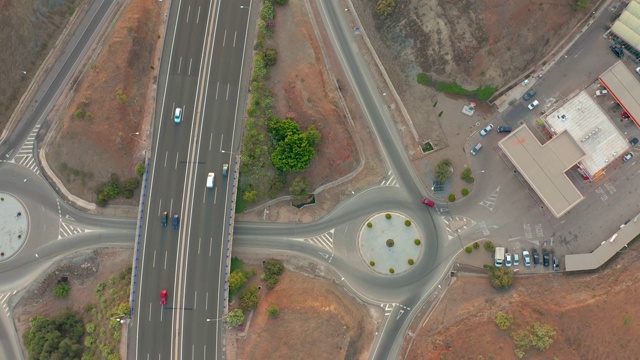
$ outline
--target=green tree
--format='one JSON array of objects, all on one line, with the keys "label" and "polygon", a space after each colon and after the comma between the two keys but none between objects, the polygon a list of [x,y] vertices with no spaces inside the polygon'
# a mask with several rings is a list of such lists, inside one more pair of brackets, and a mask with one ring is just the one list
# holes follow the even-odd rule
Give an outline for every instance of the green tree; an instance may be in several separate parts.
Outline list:
[{"label": "green tree", "polygon": [[255,309],[257,306],[259,301],[258,296],[258,289],[257,285],[251,285],[247,290],[243,291],[240,295],[240,307],[244,310],[249,311]]},{"label": "green tree", "polygon": [[309,193],[310,189],[310,183],[308,179],[304,176],[300,175],[295,178],[290,187],[289,190],[293,196],[295,196],[298,200],[302,200],[306,199]]},{"label": "green tree", "polygon": [[395,9],[396,4],[394,0],[378,0],[378,1],[375,8],[377,13],[378,13],[384,16],[391,14]]},{"label": "green tree", "polygon": [[54,289],[54,293],[56,297],[61,298],[65,298],[68,296],[70,289],[68,283],[64,282],[57,284]]},{"label": "green tree", "polygon": [[301,134],[288,136],[284,140],[278,143],[275,150],[272,154],[271,159],[274,166],[282,171],[288,172],[291,171],[301,171],[307,168],[315,155],[315,150],[309,144],[306,137]]},{"label": "green tree", "polygon": [[273,276],[268,277],[266,283],[266,285],[267,289],[271,290],[275,288],[275,287],[279,281],[279,276],[275,275],[271,275]]},{"label": "green tree", "polygon": [[230,274],[228,279],[229,285],[229,290],[231,294],[234,294],[239,290],[246,284],[248,280],[244,274],[242,270],[236,270]]},{"label": "green tree", "polygon": [[502,312],[497,313],[495,321],[498,326],[501,330],[507,330],[511,324],[513,320],[513,317],[506,314]]},{"label": "green tree", "polygon": [[243,195],[243,200],[250,204],[256,201],[257,199],[257,195],[258,195],[256,190],[246,190]]},{"label": "green tree", "polygon": [[273,275],[279,276],[283,274],[285,268],[282,262],[278,260],[272,259],[271,259],[264,262],[264,270],[266,274],[270,276]]},{"label": "green tree", "polygon": [[555,330],[551,325],[535,322],[524,329],[513,332],[511,335],[517,348],[523,352],[532,347],[544,352],[551,345],[556,334]]},{"label": "green tree", "polygon": [[283,120],[275,116],[267,119],[268,129],[274,143],[276,144],[282,141],[284,141],[287,137],[302,134],[299,124],[289,119]]},{"label": "green tree", "polygon": [[277,50],[272,48],[266,48],[262,53],[262,57],[263,55],[265,65],[270,67],[275,65],[277,61]]},{"label": "green tree", "polygon": [[85,332],[83,323],[81,317],[76,313],[69,309],[50,319],[42,316],[35,316],[30,321],[30,328],[23,335],[23,339],[27,349],[30,359],[81,359],[83,347],[81,340]]},{"label": "green tree", "polygon": [[240,309],[236,309],[230,312],[229,312],[226,318],[227,321],[230,326],[238,326],[243,324],[245,320],[244,312]]},{"label": "green tree", "polygon": [[274,317],[276,317],[279,311],[277,307],[275,305],[271,305],[267,310],[269,316],[273,318]]},{"label": "green tree", "polygon": [[444,159],[437,164],[434,170],[434,176],[439,182],[444,183],[450,179],[450,178],[453,174],[452,164],[450,160],[446,159]]},{"label": "green tree", "polygon": [[512,284],[513,280],[513,274],[508,268],[504,267],[496,267],[492,265],[483,265],[489,272],[490,281],[493,287],[497,289],[505,289],[509,288]]},{"label": "green tree", "polygon": [[321,139],[322,136],[320,132],[314,125],[310,125],[307,129],[305,133],[305,135],[310,146],[314,147],[320,143]]},{"label": "green tree", "polygon": [[145,171],[145,164],[141,162],[137,164],[135,170],[136,174],[139,178],[143,178]]},{"label": "green tree", "polygon": [[137,177],[132,177],[127,179],[123,182],[122,189],[122,193],[123,197],[129,199],[133,197],[135,192],[140,186],[140,179]]}]

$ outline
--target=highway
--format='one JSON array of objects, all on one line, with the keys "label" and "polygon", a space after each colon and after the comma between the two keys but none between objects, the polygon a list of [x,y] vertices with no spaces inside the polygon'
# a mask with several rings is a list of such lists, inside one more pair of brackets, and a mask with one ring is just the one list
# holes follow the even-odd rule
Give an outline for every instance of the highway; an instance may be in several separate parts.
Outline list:
[{"label": "highway", "polygon": [[[224,314],[226,264],[228,254],[227,243],[230,226],[231,190],[236,177],[236,150],[240,133],[235,131],[238,119],[243,120],[247,89],[247,68],[243,64],[248,51],[247,38],[251,1],[178,1],[172,3],[171,14],[161,63],[158,102],[156,111],[152,170],[144,226],[142,253],[134,316],[135,336],[130,337],[129,353],[132,358],[185,358],[212,359],[222,357],[222,321],[206,321],[223,318]],[[215,185],[212,190],[205,187],[208,172],[215,172]],[[160,306],[160,291],[168,289],[169,301],[165,306]],[[166,210],[170,215],[168,227],[161,227],[161,215]],[[183,110],[181,124],[174,123],[174,114],[177,107]],[[171,218],[174,214],[180,217],[179,229],[173,229]],[[222,175],[222,164],[230,164],[229,176]]]}]

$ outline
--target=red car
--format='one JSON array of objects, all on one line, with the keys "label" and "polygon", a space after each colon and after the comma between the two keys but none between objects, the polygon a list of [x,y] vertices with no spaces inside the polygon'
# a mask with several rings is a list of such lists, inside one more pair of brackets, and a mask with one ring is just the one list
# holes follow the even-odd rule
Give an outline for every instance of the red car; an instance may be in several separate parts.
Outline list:
[{"label": "red car", "polygon": [[629,114],[626,112],[622,112],[621,114],[622,118],[626,119],[630,118]]},{"label": "red car", "polygon": [[422,198],[422,203],[430,207],[434,207],[435,205],[435,203],[431,200],[426,198]]},{"label": "red car", "polygon": [[161,305],[165,305],[167,302],[167,290],[162,290],[160,294],[160,303]]}]

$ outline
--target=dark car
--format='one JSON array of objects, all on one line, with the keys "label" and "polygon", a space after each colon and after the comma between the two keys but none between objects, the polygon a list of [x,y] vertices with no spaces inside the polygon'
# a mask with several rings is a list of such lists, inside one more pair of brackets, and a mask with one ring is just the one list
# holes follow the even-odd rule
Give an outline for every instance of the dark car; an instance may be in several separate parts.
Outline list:
[{"label": "dark car", "polygon": [[166,211],[164,211],[161,218],[161,223],[163,227],[166,227],[168,223],[168,212]]},{"label": "dark car", "polygon": [[533,90],[533,89],[529,91],[524,95],[523,100],[527,101],[537,94],[536,90]]},{"label": "dark car", "polygon": [[539,253],[538,253],[537,249],[532,249],[532,255],[534,264],[536,264],[536,265],[540,263]]},{"label": "dark car", "polygon": [[619,58],[623,58],[624,56],[624,52],[622,48],[618,46],[610,46],[610,48],[615,55]]},{"label": "dark car", "polygon": [[550,265],[550,254],[545,250],[543,250],[543,264],[546,268],[547,267]]},{"label": "dark car", "polygon": [[510,132],[512,131],[512,127],[505,126],[501,126],[497,128],[497,132],[500,133],[506,132]]},{"label": "dark car", "polygon": [[630,140],[630,145],[633,146],[637,145],[639,141],[639,139],[637,138],[632,138],[634,139]]},{"label": "dark car", "polygon": [[173,229],[178,229],[179,225],[179,215],[174,215],[173,218]]},{"label": "dark car", "polygon": [[559,271],[560,269],[560,265],[559,260],[555,255],[553,258],[553,270],[555,271]]}]

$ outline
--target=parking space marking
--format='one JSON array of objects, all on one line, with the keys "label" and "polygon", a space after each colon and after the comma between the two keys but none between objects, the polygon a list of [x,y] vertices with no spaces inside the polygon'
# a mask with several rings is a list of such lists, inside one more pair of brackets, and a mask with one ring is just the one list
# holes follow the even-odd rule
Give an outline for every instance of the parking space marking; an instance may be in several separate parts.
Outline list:
[{"label": "parking space marking", "polygon": [[607,189],[610,193],[610,194],[614,194],[616,191],[615,187],[609,182],[608,182],[604,184]]},{"label": "parking space marking", "polygon": [[595,191],[600,197],[601,201],[605,202],[608,198],[604,191],[601,187],[597,187]]},{"label": "parking space marking", "polygon": [[535,224],[535,229],[537,238],[538,237],[542,237],[544,236],[542,226],[542,224]]},{"label": "parking space marking", "polygon": [[534,236],[532,236],[531,228],[530,224],[523,224],[524,232],[524,234],[525,238],[530,239]]}]

